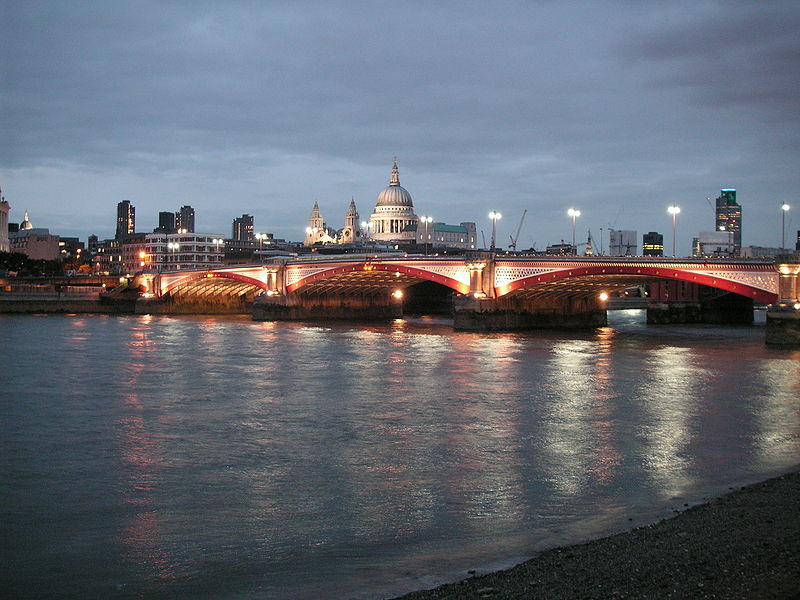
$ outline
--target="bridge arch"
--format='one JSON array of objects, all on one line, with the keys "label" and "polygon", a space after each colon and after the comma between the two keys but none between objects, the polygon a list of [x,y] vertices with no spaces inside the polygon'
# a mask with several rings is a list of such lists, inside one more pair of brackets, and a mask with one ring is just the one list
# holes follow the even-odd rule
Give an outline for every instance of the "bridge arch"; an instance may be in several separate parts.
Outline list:
[{"label": "bridge arch", "polygon": [[397,274],[422,280],[431,281],[448,287],[461,294],[469,294],[469,284],[444,274],[433,272],[422,267],[406,264],[401,264],[389,262],[375,262],[366,261],[352,264],[332,266],[328,269],[320,270],[301,278],[286,286],[287,293],[298,291],[307,286],[319,281],[339,276],[363,275],[365,279],[369,279],[370,274],[380,272]]},{"label": "bridge arch", "polygon": [[185,276],[170,282],[161,290],[161,294],[164,295],[190,286],[194,283],[203,283],[210,284],[215,282],[220,279],[237,281],[243,283],[263,291],[267,289],[267,285],[263,281],[238,273],[226,271],[215,271],[213,272],[203,271],[187,273]]},{"label": "bridge arch", "polygon": [[601,279],[613,280],[613,276],[632,277],[639,277],[643,280],[650,279],[676,280],[695,283],[734,293],[764,304],[771,304],[777,301],[776,294],[752,285],[721,277],[717,274],[705,274],[692,270],[686,270],[665,265],[652,266],[640,265],[591,265],[545,272],[522,278],[494,288],[499,298],[515,291],[520,291],[555,282],[571,279],[593,279],[597,281]]}]

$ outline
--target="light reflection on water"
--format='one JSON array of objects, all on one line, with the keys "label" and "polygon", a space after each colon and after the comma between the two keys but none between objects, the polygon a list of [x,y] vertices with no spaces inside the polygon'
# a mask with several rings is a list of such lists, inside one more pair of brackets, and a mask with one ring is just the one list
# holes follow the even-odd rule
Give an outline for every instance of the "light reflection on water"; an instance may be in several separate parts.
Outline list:
[{"label": "light reflection on water", "polygon": [[800,462],[800,353],[766,348],[760,328],[714,327],[646,327],[635,311],[620,311],[608,327],[585,333],[470,334],[453,332],[448,323],[434,319],[400,320],[384,325],[256,323],[244,318],[90,317],[0,317],[4,392],[0,411],[0,515],[5,546],[1,557],[14,574],[6,587],[22,598],[48,588],[62,597],[319,597],[380,597],[466,574],[466,570],[522,557],[552,545],[574,541],[665,516],[673,506],[725,491],[727,487],[775,474]]}]

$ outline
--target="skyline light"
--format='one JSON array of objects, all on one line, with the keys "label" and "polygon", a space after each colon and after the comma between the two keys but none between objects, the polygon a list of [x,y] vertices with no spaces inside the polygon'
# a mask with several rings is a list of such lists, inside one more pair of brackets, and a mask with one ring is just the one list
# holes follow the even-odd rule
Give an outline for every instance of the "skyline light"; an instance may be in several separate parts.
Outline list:
[{"label": "skyline light", "polygon": [[[12,209],[10,220],[18,223],[27,208],[34,224],[62,236],[113,238],[116,204],[127,199],[136,207],[136,230],[146,232],[158,227],[158,213],[186,205],[196,208],[196,231],[223,234],[237,214],[252,214],[258,229],[288,240],[301,241],[315,199],[328,222],[339,228],[352,196],[363,215],[372,209],[396,154],[417,214],[445,215],[446,222],[473,221],[488,235],[487,210],[496,208],[505,218],[496,224],[498,240],[509,240],[526,209],[530,214],[519,235],[518,248],[543,247],[571,236],[571,224],[563,219],[563,206],[581,206],[578,240],[609,228],[664,232],[663,204],[679,204],[683,210],[677,252],[686,254],[696,233],[716,229],[706,198],[736,187],[742,210],[744,245],[775,246],[779,221],[774,202],[792,204],[800,182],[800,124],[795,117],[800,65],[783,57],[796,55],[800,8],[796,2],[718,4],[710,0],[620,6],[618,2],[537,3],[401,5],[257,4],[239,2],[161,7],[135,0],[112,5],[9,3],[3,13],[13,25],[5,35],[0,118],[4,142],[0,150],[0,186]],[[406,34],[398,38],[382,34],[388,13]],[[796,210],[784,214],[787,232],[797,229]]]}]

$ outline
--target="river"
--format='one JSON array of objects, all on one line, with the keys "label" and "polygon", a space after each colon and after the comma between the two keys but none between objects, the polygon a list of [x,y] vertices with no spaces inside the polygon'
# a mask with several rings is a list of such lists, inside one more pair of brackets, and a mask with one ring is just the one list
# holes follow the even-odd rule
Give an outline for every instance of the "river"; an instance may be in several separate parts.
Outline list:
[{"label": "river", "polygon": [[509,565],[548,547],[584,540],[654,521],[734,487],[786,471],[800,462],[800,352],[765,347],[763,327],[646,326],[641,311],[614,311],[607,327],[592,332],[454,333],[446,320],[428,318],[400,320],[380,325],[253,322],[247,318],[73,315],[0,316],[0,522],[3,589],[14,598],[382,598]]}]

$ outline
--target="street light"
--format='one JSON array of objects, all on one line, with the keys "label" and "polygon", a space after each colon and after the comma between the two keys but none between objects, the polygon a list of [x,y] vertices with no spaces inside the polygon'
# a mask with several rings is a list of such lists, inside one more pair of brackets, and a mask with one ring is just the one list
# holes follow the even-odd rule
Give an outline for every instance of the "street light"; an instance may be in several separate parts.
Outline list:
[{"label": "street light", "polygon": [[676,217],[681,211],[680,207],[674,205],[668,206],[667,212],[672,215],[673,221],[673,257],[677,256],[676,255]]},{"label": "street light", "polygon": [[365,242],[369,240],[369,231],[370,223],[366,221],[362,221],[361,223],[361,227],[363,239]]},{"label": "street light", "polygon": [[572,242],[573,254],[577,254],[576,239],[576,220],[581,214],[580,210],[570,208],[567,212],[568,216],[572,217]]},{"label": "street light", "polygon": [[173,270],[177,270],[177,264],[175,264],[175,252],[180,248],[180,244],[177,242],[168,242],[167,247],[171,252],[172,256]]},{"label": "street light", "polygon": [[491,238],[490,251],[494,252],[495,248],[496,228],[496,221],[502,217],[501,213],[495,211],[491,211],[488,216],[492,221],[492,234]]},{"label": "street light", "polygon": [[786,202],[781,205],[782,214],[781,212],[782,218],[782,226],[781,239],[782,237],[781,246],[781,250],[785,249],[785,218],[786,212],[791,208]]},{"label": "street light", "polygon": [[224,242],[224,240],[220,238],[213,238],[212,241],[215,247],[215,254],[219,254],[220,247]]},{"label": "street light", "polygon": [[429,241],[428,229],[429,225],[432,221],[432,216],[421,216],[420,219],[425,225],[425,255],[428,256],[428,239]]}]

